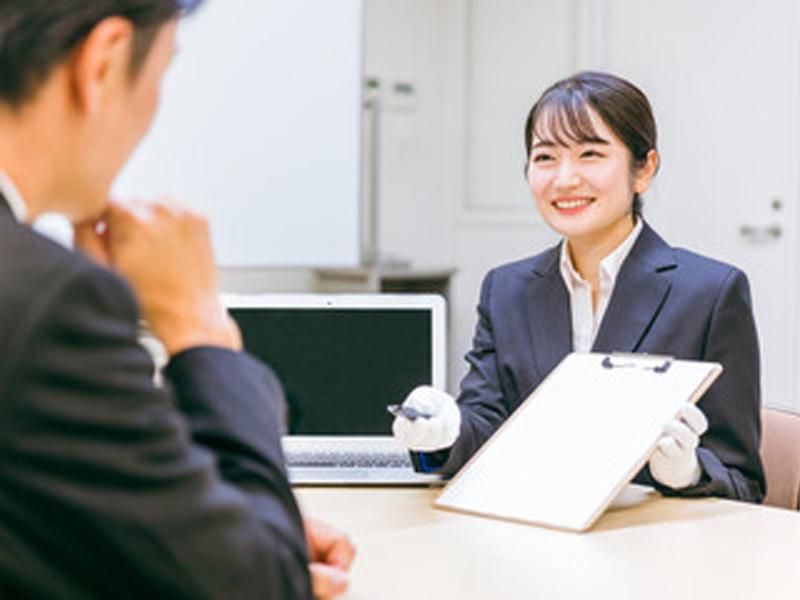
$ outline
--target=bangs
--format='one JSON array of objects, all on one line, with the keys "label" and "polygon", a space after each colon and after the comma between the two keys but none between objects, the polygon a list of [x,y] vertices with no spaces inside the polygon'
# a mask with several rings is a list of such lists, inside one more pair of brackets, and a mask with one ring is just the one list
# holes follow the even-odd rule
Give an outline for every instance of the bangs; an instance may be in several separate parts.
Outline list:
[{"label": "bangs", "polygon": [[594,126],[589,112],[590,108],[589,101],[574,89],[567,89],[544,98],[534,116],[533,131],[534,136],[542,141],[552,142],[561,146],[568,146],[572,144],[591,143],[608,143],[609,141],[598,134]]}]

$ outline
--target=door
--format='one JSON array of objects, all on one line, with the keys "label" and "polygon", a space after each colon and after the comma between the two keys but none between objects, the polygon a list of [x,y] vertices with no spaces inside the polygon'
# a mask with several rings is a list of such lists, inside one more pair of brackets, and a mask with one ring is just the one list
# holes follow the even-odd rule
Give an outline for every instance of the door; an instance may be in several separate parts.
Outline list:
[{"label": "door", "polygon": [[750,280],[762,352],[762,385],[764,404],[800,410],[796,381],[798,317],[797,270],[798,128],[800,63],[800,24],[798,4],[793,0],[726,0],[698,2],[694,0],[607,0],[605,16],[603,66],[638,83],[651,98],[659,125],[662,166],[645,204],[645,216],[670,242],[732,263],[745,270]]}]

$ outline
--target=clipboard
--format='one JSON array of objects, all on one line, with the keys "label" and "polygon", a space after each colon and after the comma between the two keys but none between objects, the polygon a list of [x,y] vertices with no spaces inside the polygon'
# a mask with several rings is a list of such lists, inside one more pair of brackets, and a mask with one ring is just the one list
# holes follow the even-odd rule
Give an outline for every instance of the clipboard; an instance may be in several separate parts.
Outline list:
[{"label": "clipboard", "polygon": [[446,486],[434,503],[437,508],[574,531],[586,531],[645,464],[662,433],[664,424],[676,415],[685,401],[697,402],[723,370],[719,363],[678,360],[662,356],[635,354],[572,353],[567,356],[520,406]]}]

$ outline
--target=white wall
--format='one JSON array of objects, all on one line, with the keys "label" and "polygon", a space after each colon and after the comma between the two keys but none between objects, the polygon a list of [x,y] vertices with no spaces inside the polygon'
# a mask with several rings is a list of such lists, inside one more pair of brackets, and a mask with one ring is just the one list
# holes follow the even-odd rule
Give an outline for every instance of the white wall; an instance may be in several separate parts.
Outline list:
[{"label": "white wall", "polygon": [[212,2],[181,24],[178,37],[179,52],[161,87],[161,106],[152,127],[116,181],[114,188],[121,197],[148,197],[164,193],[178,196],[209,217],[218,263],[235,266],[307,266],[354,267],[359,261],[361,72],[362,68],[362,0],[295,0],[289,3],[282,0]]},{"label": "white wall", "polygon": [[[365,0],[365,76],[379,82],[382,113],[380,124],[379,171],[379,248],[386,258],[408,261],[414,266],[442,266],[452,263],[452,232],[444,225],[448,222],[450,209],[447,192],[449,174],[445,165],[448,153],[453,151],[452,139],[458,124],[452,119],[453,71],[448,67],[452,49],[448,43],[448,29],[451,23],[450,2],[423,0]],[[407,97],[392,91],[397,83],[413,85],[413,94]]]}]

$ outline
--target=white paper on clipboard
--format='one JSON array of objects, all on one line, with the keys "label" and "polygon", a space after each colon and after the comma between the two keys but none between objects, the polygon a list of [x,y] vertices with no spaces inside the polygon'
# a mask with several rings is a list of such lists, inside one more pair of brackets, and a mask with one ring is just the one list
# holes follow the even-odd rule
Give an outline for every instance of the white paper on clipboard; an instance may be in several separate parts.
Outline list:
[{"label": "white paper on clipboard", "polygon": [[588,529],[622,489],[645,464],[657,442],[667,421],[677,414],[684,402],[697,402],[723,369],[718,363],[677,360],[649,355],[573,353],[566,357],[448,484],[434,503],[434,507],[576,531]]}]

